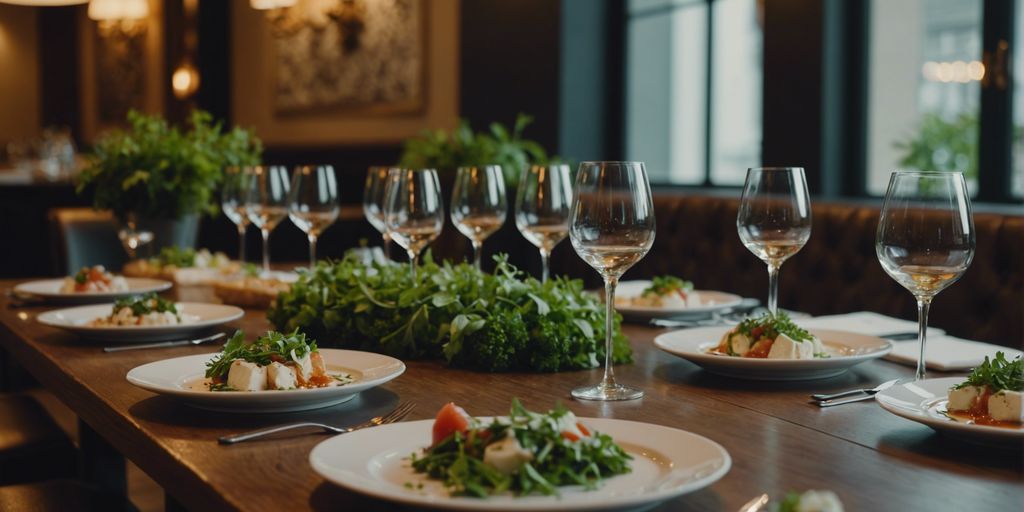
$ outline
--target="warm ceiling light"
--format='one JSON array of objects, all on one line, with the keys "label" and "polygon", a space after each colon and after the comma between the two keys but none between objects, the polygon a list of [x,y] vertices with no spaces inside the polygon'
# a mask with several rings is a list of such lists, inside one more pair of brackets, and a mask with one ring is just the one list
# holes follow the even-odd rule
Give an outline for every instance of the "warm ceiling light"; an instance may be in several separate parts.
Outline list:
[{"label": "warm ceiling light", "polygon": [[88,9],[88,18],[99,21],[132,20],[146,18],[149,13],[149,8],[147,0],[91,0]]},{"label": "warm ceiling light", "polygon": [[250,0],[250,5],[253,9],[260,10],[266,10],[291,7],[297,3],[297,0]]},{"label": "warm ceiling light", "polygon": [[51,6],[63,6],[81,4],[87,3],[90,0],[0,0],[0,3],[4,3],[17,5],[34,6],[40,6],[44,7]]},{"label": "warm ceiling light", "polygon": [[198,71],[190,62],[185,62],[178,67],[172,74],[172,88],[175,96],[179,99],[186,99],[193,95],[198,90],[200,79]]}]

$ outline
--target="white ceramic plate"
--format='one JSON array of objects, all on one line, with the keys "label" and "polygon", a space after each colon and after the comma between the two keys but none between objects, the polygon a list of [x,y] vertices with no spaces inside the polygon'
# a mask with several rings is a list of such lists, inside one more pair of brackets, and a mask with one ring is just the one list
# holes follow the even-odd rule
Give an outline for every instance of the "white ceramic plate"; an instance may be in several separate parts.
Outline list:
[{"label": "white ceramic plate", "polygon": [[19,284],[14,289],[15,293],[38,297],[52,303],[69,304],[82,304],[109,303],[119,298],[153,292],[161,292],[174,286],[171,282],[157,279],[127,277],[128,291],[106,292],[61,292],[64,282],[64,278],[33,281]]},{"label": "white ceramic plate", "polygon": [[332,349],[319,349],[329,373],[335,374],[342,373],[351,375],[355,381],[344,385],[309,389],[259,391],[255,392],[215,392],[204,389],[206,363],[219,354],[203,354],[163,360],[136,367],[127,373],[127,379],[130,383],[153,392],[179,398],[189,405],[204,409],[231,412],[269,413],[299,411],[326,407],[345,402],[353,398],[360,392],[385,383],[401,375],[405,370],[405,365],[397,359],[384,355],[367,352]]},{"label": "white ceramic plate", "polygon": [[94,319],[111,315],[113,304],[108,304],[85,306],[50,311],[39,315],[37,319],[40,323],[72,332],[86,338],[101,340],[106,342],[125,343],[174,339],[183,339],[202,331],[241,318],[244,314],[243,310],[234,306],[215,304],[183,302],[178,303],[180,314],[198,317],[195,322],[176,325],[144,326],[112,326],[96,327],[87,325]]},{"label": "white ceramic plate", "polygon": [[882,357],[892,350],[892,344],[888,341],[877,337],[843,331],[810,329],[811,333],[820,338],[832,357],[820,359],[768,359],[733,357],[709,352],[718,345],[722,335],[732,327],[708,327],[680,330],[660,335],[653,341],[658,348],[688,360],[711,372],[731,377],[756,380],[800,380],[832,377],[844,372],[850,367],[868,360]]},{"label": "white ceramic plate", "polygon": [[[702,290],[695,290],[701,302],[700,306],[677,307],[641,307],[616,304],[616,310],[627,317],[639,319],[663,318],[677,316],[706,314],[737,306],[742,302],[742,297],[732,294],[718,291]],[[647,280],[633,280],[620,282],[616,289],[616,299],[638,297],[652,282]]]},{"label": "white ceramic plate", "polygon": [[964,376],[946,378],[928,379],[890,387],[875,395],[877,402],[886,410],[894,414],[926,425],[942,433],[974,442],[993,444],[1008,444],[1020,446],[1024,443],[1024,428],[1007,428],[974,424],[951,418],[945,415],[949,389],[965,380]]},{"label": "white ceramic plate", "polygon": [[485,499],[450,496],[440,481],[430,479],[410,468],[408,456],[430,444],[433,420],[400,423],[376,427],[334,437],[318,444],[310,453],[310,462],[314,470],[329,481],[352,491],[391,501],[412,505],[452,510],[505,511],[545,511],[630,509],[658,503],[708,486],[727,474],[732,459],[722,446],[700,435],[659,425],[612,419],[580,418],[589,428],[609,435],[633,457],[632,472],[607,479],[599,489],[588,492],[577,486],[560,488],[561,496],[496,496]]}]

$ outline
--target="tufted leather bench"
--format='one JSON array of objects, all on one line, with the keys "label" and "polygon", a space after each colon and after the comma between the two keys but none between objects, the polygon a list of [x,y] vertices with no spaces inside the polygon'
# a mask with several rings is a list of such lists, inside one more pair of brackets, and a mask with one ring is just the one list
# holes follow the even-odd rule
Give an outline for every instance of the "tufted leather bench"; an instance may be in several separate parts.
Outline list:
[{"label": "tufted leather bench", "polygon": [[[782,266],[779,296],[780,307],[821,315],[866,310],[908,319],[916,319],[916,305],[910,293],[885,274],[876,258],[874,244],[880,206],[817,201],[812,204],[813,220],[812,237],[806,246]],[[767,274],[764,264],[745,248],[739,240],[735,224],[739,201],[738,197],[687,196],[679,194],[655,194],[657,237],[651,252],[623,277],[634,280],[667,273],[693,280],[697,288],[721,290],[766,300]],[[1017,347],[1024,345],[1024,216],[975,212],[977,247],[973,263],[962,279],[938,295],[931,308],[930,325],[943,328],[952,335]],[[589,287],[601,284],[597,274],[570,250],[559,249],[552,259],[552,271],[585,278]]]}]

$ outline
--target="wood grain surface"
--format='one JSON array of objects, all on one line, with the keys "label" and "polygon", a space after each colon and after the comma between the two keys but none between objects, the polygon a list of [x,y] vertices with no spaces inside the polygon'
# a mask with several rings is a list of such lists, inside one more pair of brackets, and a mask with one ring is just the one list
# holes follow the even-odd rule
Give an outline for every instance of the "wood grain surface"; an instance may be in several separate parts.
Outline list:
[{"label": "wood grain surface", "polygon": [[[568,390],[600,379],[600,370],[548,374],[482,373],[449,368],[437,361],[408,361],[406,374],[345,404],[312,412],[283,414],[231,414],[200,411],[130,385],[124,375],[135,367],[155,360],[217,351],[215,346],[204,346],[103,353],[100,344],[36,323],[35,316],[53,307],[13,308],[6,297],[0,298],[0,345],[95,430],[191,510],[395,510],[401,507],[341,490],[314,474],[307,461],[311,448],[327,437],[318,434],[294,435],[230,446],[217,445],[218,436],[301,419],[348,424],[384,413],[404,399],[418,403],[409,420],[430,418],[447,401],[459,402],[473,415],[503,415],[514,396],[531,409],[547,409],[560,400],[579,416],[630,419],[683,429],[714,439],[728,450],[734,462],[728,474],[713,486],[659,506],[661,511],[732,511],[762,491],[779,498],[790,490],[833,489],[849,510],[1020,510],[1024,504],[1024,462],[1021,450],[975,446],[947,438],[922,425],[888,414],[872,400],[823,410],[807,402],[809,394],[873,385],[892,378],[912,375],[911,368],[884,361],[868,362],[832,379],[791,383],[749,382],[713,376],[690,363],[654,348],[652,338],[665,331],[636,325],[624,328],[635,351],[635,363],[616,367],[619,381],[644,388],[646,395],[642,400],[614,403],[573,402]],[[263,311],[253,311],[224,330],[243,329],[253,335],[270,328]],[[177,293],[191,300],[213,297],[206,287],[193,287]],[[0,281],[0,286],[10,289],[14,281]]]}]

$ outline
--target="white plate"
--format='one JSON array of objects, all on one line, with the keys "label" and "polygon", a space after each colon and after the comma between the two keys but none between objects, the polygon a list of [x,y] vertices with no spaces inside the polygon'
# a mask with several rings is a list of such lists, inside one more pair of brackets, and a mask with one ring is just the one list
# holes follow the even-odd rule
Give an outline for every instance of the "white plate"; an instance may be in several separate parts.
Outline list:
[{"label": "white plate", "polygon": [[259,391],[255,392],[214,392],[201,389],[206,367],[206,363],[219,354],[203,354],[163,360],[136,367],[127,373],[127,379],[130,383],[156,393],[180,398],[187,404],[199,408],[217,411],[267,413],[299,411],[327,407],[348,401],[360,392],[385,383],[401,375],[405,370],[405,365],[397,359],[376,353],[333,349],[319,349],[329,373],[347,373],[356,380],[345,385],[308,389]]},{"label": "white plate", "polygon": [[868,360],[882,357],[892,350],[892,344],[888,341],[877,337],[843,331],[810,329],[811,333],[820,338],[833,357],[820,359],[769,359],[734,357],[708,352],[718,345],[720,338],[732,327],[707,327],[681,330],[663,334],[655,338],[654,343],[660,349],[688,360],[711,372],[731,377],[756,380],[800,380],[826,378],[841,374],[850,367]]},{"label": "white plate", "polygon": [[86,325],[97,318],[108,316],[112,313],[113,304],[82,306],[51,311],[39,315],[37,319],[40,323],[72,332],[86,338],[102,340],[106,342],[121,342],[125,343],[174,339],[184,339],[189,336],[213,327],[241,318],[244,314],[243,310],[234,306],[202,303],[183,302],[178,304],[180,314],[198,317],[197,321],[191,323],[175,325],[143,326],[110,326],[98,327]]},{"label": "white plate", "polygon": [[708,486],[727,474],[732,459],[722,446],[697,434],[658,425],[613,419],[580,418],[589,428],[609,435],[632,456],[632,472],[607,479],[599,489],[587,492],[578,486],[560,487],[560,496],[495,496],[485,499],[450,496],[441,482],[414,471],[409,464],[408,456],[430,444],[433,420],[398,423],[336,436],[317,445],[310,454],[310,462],[314,470],[329,481],[352,491],[399,503],[452,510],[507,511],[546,511],[626,509],[655,504]]},{"label": "white plate", "polygon": [[161,292],[174,286],[172,282],[156,279],[127,277],[128,291],[104,292],[61,292],[64,282],[64,278],[33,281],[19,284],[14,289],[15,293],[39,297],[49,302],[64,304],[83,304],[106,303],[111,302],[119,298],[153,292]]},{"label": "white plate", "polygon": [[973,424],[951,418],[945,415],[948,398],[948,389],[964,381],[965,377],[949,377],[947,378],[929,379],[893,386],[876,394],[875,398],[882,407],[893,414],[921,423],[945,434],[976,442],[995,444],[1014,444],[1020,447],[1024,440],[1024,427],[1016,429]]},{"label": "white plate", "polygon": [[[707,314],[716,311],[737,306],[743,301],[741,296],[724,292],[707,290],[694,290],[702,303],[698,306],[676,307],[642,307],[616,304],[616,310],[624,316],[641,319],[661,318],[685,315]],[[651,285],[651,281],[643,280],[633,280],[620,282],[616,289],[616,298],[631,298],[640,296],[645,288]]]}]

